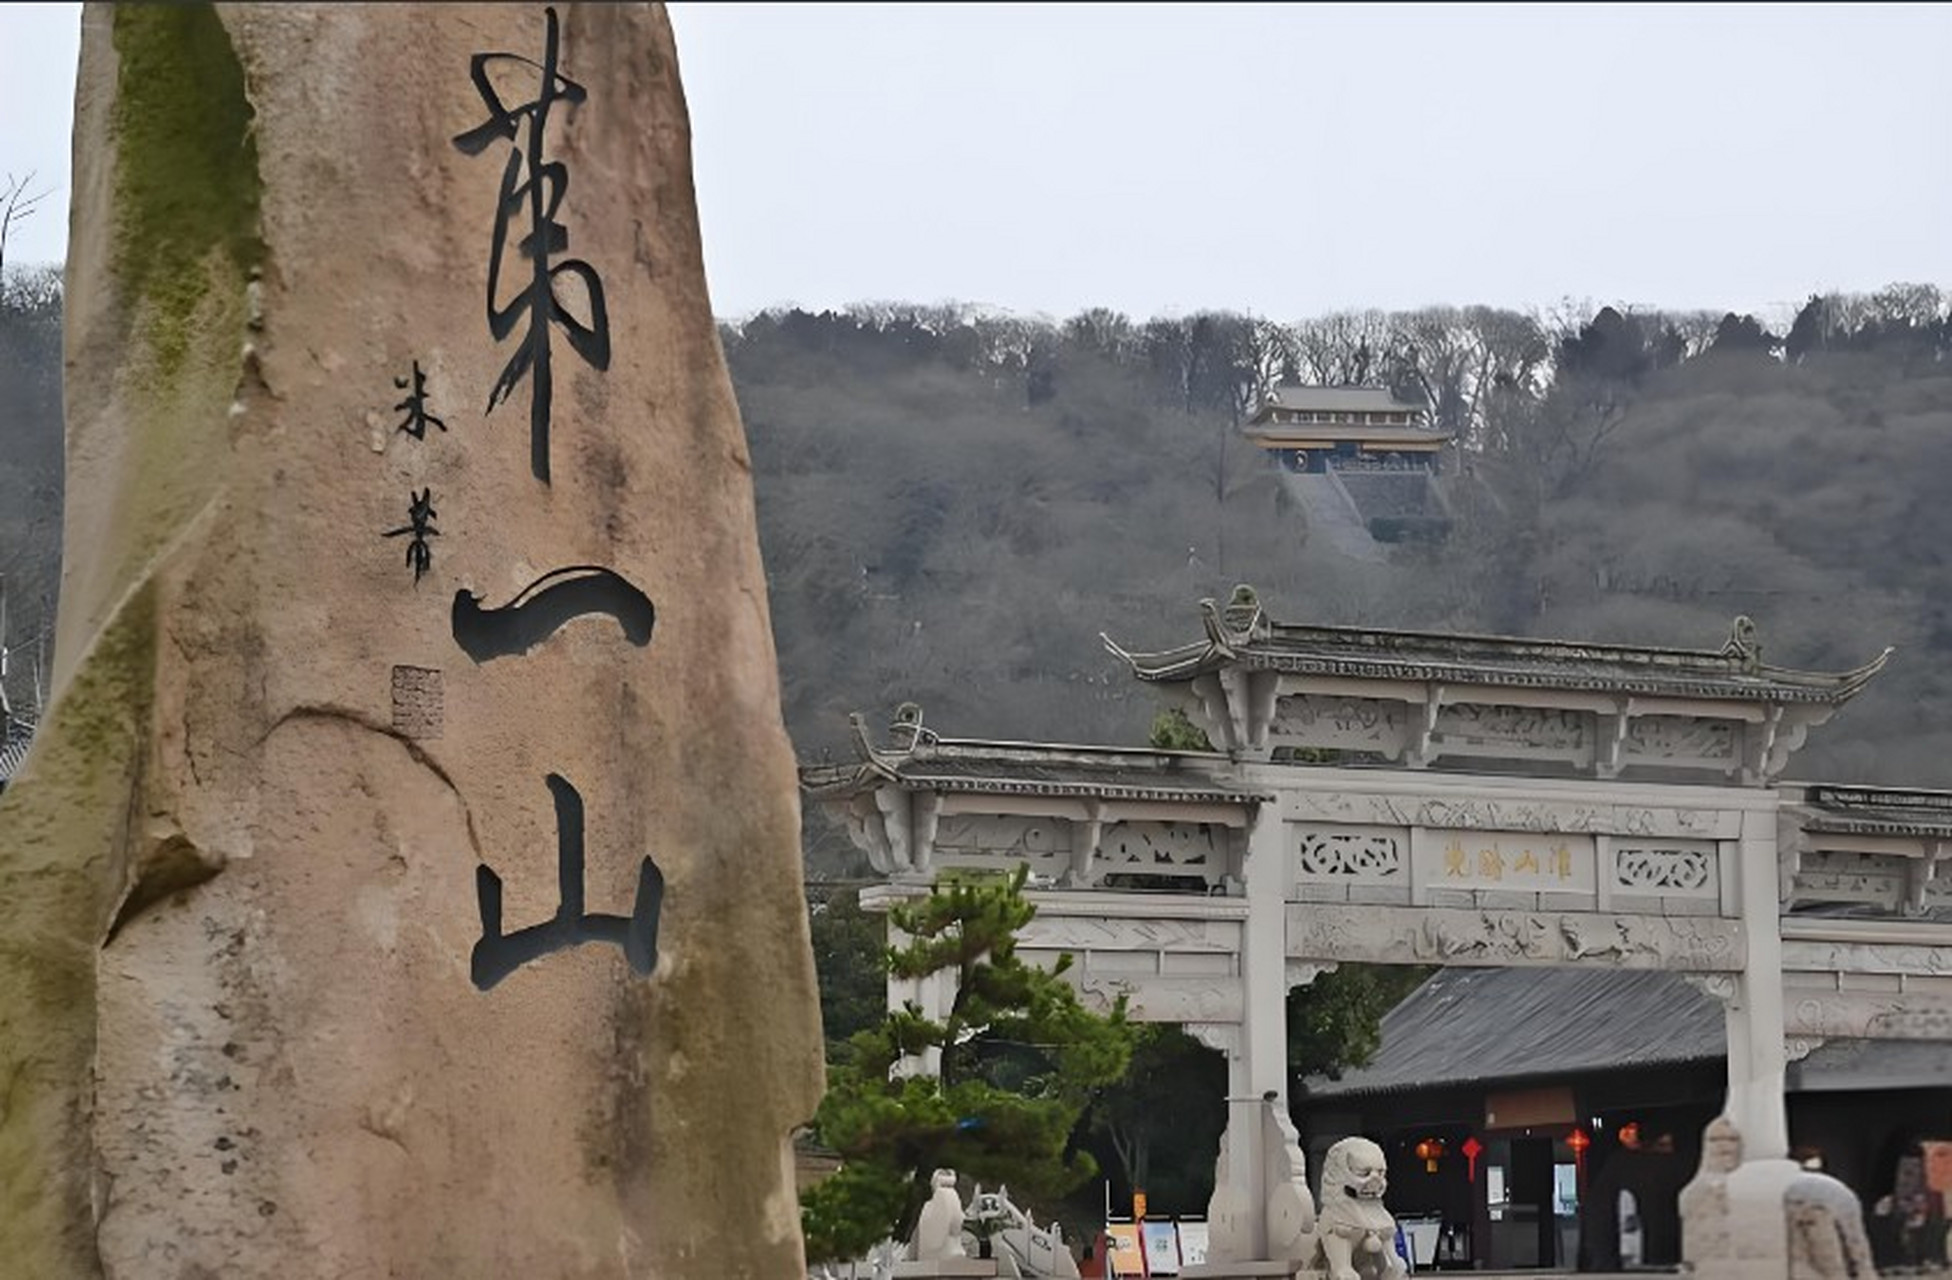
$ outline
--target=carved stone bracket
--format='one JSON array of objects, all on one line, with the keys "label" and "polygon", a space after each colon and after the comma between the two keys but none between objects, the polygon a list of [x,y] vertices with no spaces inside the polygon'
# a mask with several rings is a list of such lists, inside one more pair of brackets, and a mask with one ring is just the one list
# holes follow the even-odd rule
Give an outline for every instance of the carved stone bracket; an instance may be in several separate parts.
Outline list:
[{"label": "carved stone bracket", "polygon": [[1195,1023],[1185,1023],[1181,1029],[1200,1043],[1231,1058],[1239,1058],[1241,1051],[1241,1029],[1238,1023]]},{"label": "carved stone bracket", "polygon": [[917,871],[913,850],[911,812],[908,792],[892,787],[880,787],[873,792],[873,799],[878,811],[892,872],[898,874]]},{"label": "carved stone bracket", "polygon": [[1320,962],[1289,959],[1285,963],[1285,981],[1288,989],[1311,986],[1318,977],[1325,973],[1334,971],[1340,967],[1338,962]]},{"label": "carved stone bracket", "polygon": [[1915,917],[1924,914],[1926,893],[1934,881],[1944,877],[1947,855],[1945,841],[1934,840],[1927,843],[1924,857],[1906,862],[1904,892],[1902,907],[1904,915]]},{"label": "carved stone bracket", "polygon": [[1775,752],[1782,732],[1784,710],[1781,704],[1771,704],[1767,708],[1763,722],[1749,726],[1745,735],[1742,777],[1745,785],[1758,785],[1768,776],[1771,757]]},{"label": "carved stone bracket", "polygon": [[1600,715],[1598,719],[1598,736],[1595,746],[1595,773],[1602,779],[1616,778],[1622,769],[1622,754],[1632,716],[1632,699],[1625,699],[1617,712]]},{"label": "carved stone bracket", "polygon": [[1787,1036],[1784,1042],[1785,1060],[1789,1062],[1801,1061],[1825,1042],[1822,1037],[1804,1036]]},{"label": "carved stone bracket", "polygon": [[1725,1004],[1735,1000],[1739,992],[1739,985],[1736,975],[1731,973],[1692,973],[1682,975],[1684,980],[1706,995]]},{"label": "carved stone bracket", "polygon": [[871,865],[876,872],[887,876],[896,870],[885,823],[873,793],[861,793],[852,797],[847,807],[847,821],[851,841],[867,855]]},{"label": "carved stone bracket", "polygon": [[1099,875],[1095,863],[1104,831],[1104,804],[1094,799],[1086,803],[1086,819],[1072,822],[1072,863],[1064,881],[1069,887],[1088,888],[1096,884]]},{"label": "carved stone bracket", "polygon": [[1243,744],[1236,735],[1235,725],[1228,708],[1229,699],[1227,691],[1223,689],[1219,676],[1210,672],[1196,677],[1190,684],[1190,691],[1198,703],[1199,717],[1202,727],[1216,747],[1230,753],[1238,751]]},{"label": "carved stone bracket", "polygon": [[1419,717],[1413,724],[1410,741],[1404,755],[1404,763],[1408,768],[1419,769],[1426,768],[1434,756],[1433,738],[1441,714],[1443,688],[1441,684],[1431,683]]}]

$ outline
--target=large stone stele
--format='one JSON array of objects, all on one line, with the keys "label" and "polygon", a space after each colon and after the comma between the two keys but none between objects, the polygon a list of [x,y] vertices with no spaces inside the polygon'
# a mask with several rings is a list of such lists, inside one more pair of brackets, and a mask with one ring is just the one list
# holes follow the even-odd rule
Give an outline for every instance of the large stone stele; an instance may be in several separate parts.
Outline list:
[{"label": "large stone stele", "polygon": [[[789,1277],[804,1274],[786,1136],[819,1096],[818,1024],[798,867],[795,775],[784,735],[744,445],[703,281],[685,111],[666,14],[656,6],[90,6],[84,11],[68,295],[68,498],[55,705],[24,776],[0,803],[0,1274],[66,1277]],[[535,952],[477,947],[497,881],[505,933]],[[538,328],[551,364],[511,359]],[[541,94],[553,31],[556,92]]]}]

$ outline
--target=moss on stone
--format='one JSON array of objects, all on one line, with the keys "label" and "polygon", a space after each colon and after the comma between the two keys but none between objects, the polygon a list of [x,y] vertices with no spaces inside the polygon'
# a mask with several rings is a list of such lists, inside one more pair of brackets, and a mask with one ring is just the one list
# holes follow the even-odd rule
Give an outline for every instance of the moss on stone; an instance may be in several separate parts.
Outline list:
[{"label": "moss on stone", "polygon": [[60,1279],[100,1275],[92,1228],[90,1175],[93,1159],[87,1122],[95,1032],[96,957],[120,884],[117,874],[140,776],[154,694],[156,621],[155,588],[147,585],[132,595],[106,627],[51,711],[25,769],[0,799],[0,1254],[5,1274]]},{"label": "moss on stone", "polygon": [[113,40],[119,67],[113,127],[117,142],[116,205],[113,269],[132,303],[147,304],[141,318],[165,373],[180,364],[190,344],[193,324],[212,279],[211,255],[218,252],[236,270],[239,287],[264,256],[258,228],[261,188],[251,106],[247,97],[242,66],[212,4],[120,5],[113,9]]}]

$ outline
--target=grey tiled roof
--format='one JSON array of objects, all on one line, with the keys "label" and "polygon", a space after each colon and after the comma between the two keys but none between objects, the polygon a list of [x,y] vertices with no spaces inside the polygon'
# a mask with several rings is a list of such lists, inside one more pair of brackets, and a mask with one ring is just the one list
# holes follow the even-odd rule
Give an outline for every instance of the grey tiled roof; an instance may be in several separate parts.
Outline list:
[{"label": "grey tiled roof", "polygon": [[1369,1066],[1348,1070],[1340,1081],[1309,1080],[1309,1097],[1345,1096],[1572,1074],[1578,1072],[1721,1059],[1726,1051],[1723,1007],[1673,974],[1663,972],[1562,969],[1457,969],[1441,970],[1383,1018],[1381,1048]]},{"label": "grey tiled roof", "polygon": [[1209,617],[1209,639],[1158,653],[1137,653],[1106,643],[1143,680],[1177,682],[1226,666],[1302,674],[1748,701],[1795,703],[1841,703],[1856,693],[1884,665],[1890,650],[1853,672],[1819,673],[1764,665],[1752,654],[1734,649],[1700,650],[1600,644],[1499,636],[1281,624],[1257,620],[1252,634],[1229,632],[1210,603],[1202,602]]},{"label": "grey tiled roof", "polygon": [[1952,837],[1952,792],[1851,786],[1813,785],[1806,789],[1803,803],[1809,807],[1802,819],[1802,828],[1815,832],[1834,833]]},{"label": "grey tiled roof", "polygon": [[847,794],[889,781],[917,790],[1199,802],[1241,803],[1265,798],[1255,792],[1231,786],[1203,771],[1225,763],[1221,757],[1175,752],[930,738],[910,752],[864,748],[862,759],[844,764],[804,764],[800,771],[803,788],[820,798]]},{"label": "grey tiled roof", "polygon": [[1286,386],[1274,388],[1262,407],[1309,411],[1422,413],[1426,407],[1421,403],[1398,400],[1388,389],[1369,387]]}]

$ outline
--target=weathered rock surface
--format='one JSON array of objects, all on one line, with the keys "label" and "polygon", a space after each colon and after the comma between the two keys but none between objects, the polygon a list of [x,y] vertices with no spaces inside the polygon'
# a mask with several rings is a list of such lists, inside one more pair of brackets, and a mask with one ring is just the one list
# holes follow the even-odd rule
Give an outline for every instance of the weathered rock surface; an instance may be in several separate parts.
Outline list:
[{"label": "weathered rock surface", "polygon": [[[745,449],[703,282],[685,113],[670,32],[659,6],[97,6],[84,10],[68,302],[68,520],[54,710],[23,776],[0,803],[0,1252],[7,1274],[59,1276],[776,1277],[803,1274],[786,1134],[815,1107],[820,1082],[818,1018],[799,882],[796,781],[783,729]],[[498,883],[504,943],[481,942]],[[542,93],[553,29],[558,79]]]}]

